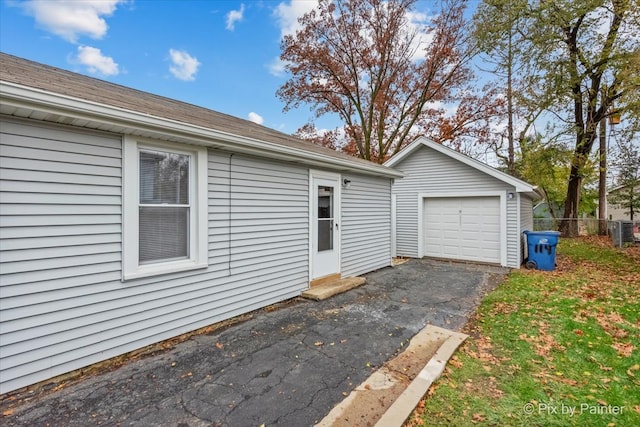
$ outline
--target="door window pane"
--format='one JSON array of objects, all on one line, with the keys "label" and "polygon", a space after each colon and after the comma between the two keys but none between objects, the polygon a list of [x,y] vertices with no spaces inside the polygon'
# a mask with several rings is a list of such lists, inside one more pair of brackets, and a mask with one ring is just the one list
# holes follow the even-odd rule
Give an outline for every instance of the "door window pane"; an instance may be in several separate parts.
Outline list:
[{"label": "door window pane", "polygon": [[329,250],[333,249],[333,226],[334,222],[332,219],[326,220],[319,219],[318,222],[318,252],[322,251]]},{"label": "door window pane", "polygon": [[333,229],[334,225],[333,212],[333,187],[325,186],[318,186],[318,215],[317,248],[318,252],[333,249]]},{"label": "door window pane", "polygon": [[333,187],[322,186],[318,186],[318,218],[333,218]]}]

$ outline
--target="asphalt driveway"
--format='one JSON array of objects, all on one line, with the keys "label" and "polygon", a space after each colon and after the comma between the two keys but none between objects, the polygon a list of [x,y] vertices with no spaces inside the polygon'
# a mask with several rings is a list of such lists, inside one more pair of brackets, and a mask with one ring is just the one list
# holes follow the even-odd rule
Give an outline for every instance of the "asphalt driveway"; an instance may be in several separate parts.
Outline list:
[{"label": "asphalt driveway", "polygon": [[67,384],[54,391],[15,394],[1,403],[3,425],[42,426],[136,425],[145,426],[310,426],[318,422],[355,387],[385,362],[401,351],[415,334],[428,324],[454,330],[460,329],[485,293],[500,283],[508,270],[496,267],[432,261],[423,259],[380,270],[366,275],[367,285],[319,302],[296,299],[273,309],[255,311],[249,319],[210,333],[195,336],[171,349],[129,362],[117,369]]}]

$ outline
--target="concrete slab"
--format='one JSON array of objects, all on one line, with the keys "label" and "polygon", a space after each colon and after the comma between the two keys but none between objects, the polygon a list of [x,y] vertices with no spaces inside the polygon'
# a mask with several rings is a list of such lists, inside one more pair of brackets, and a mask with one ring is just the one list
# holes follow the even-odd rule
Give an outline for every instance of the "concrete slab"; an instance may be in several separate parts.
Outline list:
[{"label": "concrete slab", "polygon": [[468,336],[465,334],[453,332],[449,332],[448,336],[434,355],[411,383],[393,403],[375,425],[377,427],[401,427],[416,407],[434,381],[440,377],[448,361],[458,347]]},{"label": "concrete slab", "polygon": [[304,298],[310,299],[318,301],[323,300],[365,284],[367,280],[363,277],[350,277],[336,280],[319,285],[314,286],[303,292],[301,295]]},{"label": "concrete slab", "polygon": [[316,425],[316,427],[351,427],[355,425],[389,427],[401,427],[435,379],[439,377],[447,362],[459,344],[466,340],[466,335],[430,325],[413,337],[407,349],[398,356],[387,363],[352,391],[343,401],[333,408],[325,418]]}]

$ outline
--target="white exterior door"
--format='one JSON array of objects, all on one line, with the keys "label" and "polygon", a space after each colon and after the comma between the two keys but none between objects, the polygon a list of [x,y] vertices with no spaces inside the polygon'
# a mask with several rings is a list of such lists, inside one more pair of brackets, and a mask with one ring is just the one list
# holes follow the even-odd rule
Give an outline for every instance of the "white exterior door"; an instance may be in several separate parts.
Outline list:
[{"label": "white exterior door", "polygon": [[311,180],[311,233],[311,280],[338,273],[340,273],[340,176],[335,174],[319,173],[312,173]]},{"label": "white exterior door", "polygon": [[424,256],[494,263],[501,263],[501,232],[500,197],[473,197],[425,198],[423,202],[423,236],[424,248],[423,252]]}]

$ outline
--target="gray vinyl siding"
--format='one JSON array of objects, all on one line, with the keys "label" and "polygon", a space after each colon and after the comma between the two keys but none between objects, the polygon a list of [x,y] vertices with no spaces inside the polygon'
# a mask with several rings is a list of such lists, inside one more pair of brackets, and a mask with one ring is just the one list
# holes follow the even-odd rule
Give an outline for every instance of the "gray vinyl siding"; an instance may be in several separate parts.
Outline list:
[{"label": "gray vinyl siding", "polygon": [[533,230],[533,202],[531,198],[522,195],[520,198],[520,233],[519,240],[521,247],[521,263],[525,260],[528,255],[527,251],[526,240],[522,233],[526,230]]},{"label": "gray vinyl siding", "polygon": [[[288,278],[294,270],[297,294],[304,289],[308,280],[308,192],[308,169],[265,160],[210,150],[209,161],[209,268],[229,275],[253,274],[261,278],[263,269],[276,272],[277,279],[284,283],[289,282]],[[260,265],[261,269],[255,269],[256,265]]]},{"label": "gray vinyl siding", "polygon": [[391,265],[391,180],[383,178],[375,178],[357,175],[344,175],[351,180],[350,188],[343,188],[341,207],[342,214],[341,257],[341,272],[343,277],[355,276]]},{"label": "gray vinyl siding", "polygon": [[79,357],[76,350],[87,343],[82,330],[94,326],[85,324],[86,316],[100,299],[107,280],[120,285],[121,251],[121,138],[108,134],[80,132],[69,133],[61,128],[16,121],[0,121],[0,271],[2,275],[0,289],[0,376],[2,380],[0,393],[49,377],[51,373],[63,373]]},{"label": "gray vinyl siding", "polygon": [[507,267],[519,268],[520,264],[520,247],[519,238],[520,232],[518,228],[518,205],[517,198],[515,195],[515,190],[511,186],[507,191],[514,191],[514,197],[510,200],[507,199],[506,206],[507,219],[506,221],[507,245],[506,249],[507,253]]},{"label": "gray vinyl siding", "polygon": [[0,266],[1,276],[0,339],[0,394],[12,390],[295,296],[308,287],[308,168],[209,149],[208,157],[208,268],[121,282],[122,218],[122,141],[119,135],[86,132],[28,121],[7,121],[1,120]]},{"label": "gray vinyl siding", "polygon": [[501,181],[427,147],[421,147],[393,167],[405,174],[402,179],[396,179],[392,189],[397,198],[396,213],[396,256],[418,257],[418,220],[418,204],[422,202],[418,200],[418,194],[423,193],[447,195],[454,192],[491,191],[506,191],[508,186]]}]

